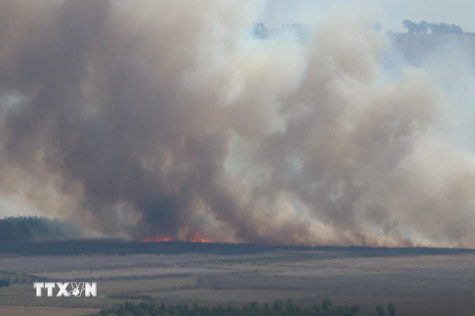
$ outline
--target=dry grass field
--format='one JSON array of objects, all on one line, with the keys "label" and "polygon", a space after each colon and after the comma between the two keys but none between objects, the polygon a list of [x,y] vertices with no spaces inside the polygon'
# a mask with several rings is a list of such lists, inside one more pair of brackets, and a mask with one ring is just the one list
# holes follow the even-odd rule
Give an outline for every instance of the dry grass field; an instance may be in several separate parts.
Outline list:
[{"label": "dry grass field", "polygon": [[29,306],[0,306],[0,315],[3,316],[66,316],[79,316],[97,313],[100,309],[88,308],[76,308],[54,307],[43,307],[37,306],[33,307]]},{"label": "dry grass field", "polygon": [[270,302],[277,298],[285,299],[290,297],[303,305],[310,305],[328,298],[339,304],[354,303],[371,310],[377,304],[394,303],[399,315],[475,315],[475,253],[470,251],[419,251],[364,249],[311,249],[269,248],[259,251],[223,254],[215,251],[187,252],[170,254],[146,253],[113,254],[85,253],[75,255],[3,254],[0,258],[0,269],[4,273],[14,273],[25,281],[30,276],[55,281],[94,281],[98,283],[98,298],[36,298],[31,282],[13,283],[9,288],[0,288],[0,315],[28,315],[24,313],[38,310],[38,315],[77,315],[81,313],[91,313],[95,309],[110,306],[126,301],[139,301],[145,298],[167,303],[240,304],[252,301]]}]

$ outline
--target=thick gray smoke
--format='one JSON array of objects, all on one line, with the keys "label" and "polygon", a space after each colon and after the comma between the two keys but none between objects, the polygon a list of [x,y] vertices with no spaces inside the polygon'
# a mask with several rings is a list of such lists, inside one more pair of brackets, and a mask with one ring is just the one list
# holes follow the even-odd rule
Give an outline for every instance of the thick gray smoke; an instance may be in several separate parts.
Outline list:
[{"label": "thick gray smoke", "polygon": [[385,80],[379,57],[389,45],[387,39],[359,21],[335,16],[311,32],[304,41],[292,32],[282,32],[264,41],[254,37],[251,30],[264,5],[259,1],[187,0],[165,1],[127,0],[0,1],[0,194],[11,205],[34,208],[41,214],[72,220],[88,228],[90,235],[121,236],[134,238],[167,237],[183,240],[200,234],[212,240],[296,244],[475,246],[475,157],[453,145],[445,118],[450,109],[442,93],[422,70],[406,69],[398,80]]}]

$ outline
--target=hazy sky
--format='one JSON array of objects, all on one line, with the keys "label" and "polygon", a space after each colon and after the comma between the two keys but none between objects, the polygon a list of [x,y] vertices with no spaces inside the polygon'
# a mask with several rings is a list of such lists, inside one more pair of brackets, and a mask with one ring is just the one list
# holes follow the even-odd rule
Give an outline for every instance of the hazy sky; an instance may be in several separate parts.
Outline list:
[{"label": "hazy sky", "polygon": [[283,23],[298,22],[307,23],[313,20],[322,18],[327,13],[339,7],[352,9],[357,8],[364,12],[374,15],[382,24],[384,29],[398,31],[402,30],[402,20],[407,19],[418,21],[425,20],[429,22],[444,22],[450,24],[454,23],[459,25],[466,31],[471,32],[475,32],[475,20],[472,15],[475,10],[475,2],[468,0],[420,0],[416,1],[412,0],[322,0],[318,1],[306,0],[269,0],[267,3],[267,8],[263,16],[263,21],[272,25],[277,26]]}]

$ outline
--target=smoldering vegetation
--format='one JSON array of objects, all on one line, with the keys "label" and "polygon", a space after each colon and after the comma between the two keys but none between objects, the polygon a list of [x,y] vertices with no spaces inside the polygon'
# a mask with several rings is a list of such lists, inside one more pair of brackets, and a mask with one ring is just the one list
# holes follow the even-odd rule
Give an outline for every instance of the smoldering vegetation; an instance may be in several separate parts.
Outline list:
[{"label": "smoldering vegetation", "polygon": [[412,67],[397,53],[392,54],[389,38],[372,30],[362,18],[337,14],[310,26],[305,38],[288,30],[262,40],[253,35],[253,27],[265,5],[264,1],[146,1],[83,0],[19,1],[8,0],[0,2],[0,194],[13,208],[28,209],[50,217],[59,217],[79,224],[88,235],[139,239],[151,237],[186,240],[198,232],[210,240],[295,245],[355,245],[475,247],[475,195],[475,160],[472,152],[454,140],[450,119],[453,103],[427,69]]},{"label": "smoldering vegetation", "polygon": [[[0,242],[21,242],[44,241],[76,239],[81,238],[82,234],[79,228],[72,224],[56,219],[52,220],[44,217],[8,217],[0,220]],[[30,247],[34,248],[35,244],[31,244]]]},{"label": "smoldering vegetation", "polygon": [[[12,234],[0,241],[18,241],[14,243],[0,243],[0,254],[7,255],[52,256],[75,255],[121,255],[144,254],[196,254],[245,255],[281,251],[307,251],[322,255],[321,259],[325,259],[339,257],[344,258],[361,257],[390,257],[444,255],[475,254],[475,250],[460,248],[427,248],[421,247],[399,248],[393,247],[389,248],[383,247],[378,248],[357,246],[342,247],[334,246],[309,247],[295,246],[275,246],[240,243],[202,243],[175,241],[154,243],[132,242],[123,240],[103,239],[77,239],[71,238],[71,230],[68,229],[69,234],[50,233],[36,234],[44,236],[53,236],[53,238],[39,238],[27,240],[19,236],[15,240]],[[32,235],[17,225],[9,225],[26,236]],[[61,228],[68,227],[63,223]],[[53,240],[55,239],[71,239],[69,240]],[[20,220],[13,220],[20,224]],[[28,222],[23,219],[23,223]]]}]

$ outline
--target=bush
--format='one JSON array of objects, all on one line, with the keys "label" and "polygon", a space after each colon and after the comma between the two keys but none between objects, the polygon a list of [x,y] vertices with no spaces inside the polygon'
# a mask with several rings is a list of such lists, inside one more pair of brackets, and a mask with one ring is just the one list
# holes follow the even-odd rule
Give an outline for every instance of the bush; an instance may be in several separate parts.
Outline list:
[{"label": "bush", "polygon": [[8,279],[0,279],[0,288],[3,287],[9,287],[10,285],[10,280]]}]

